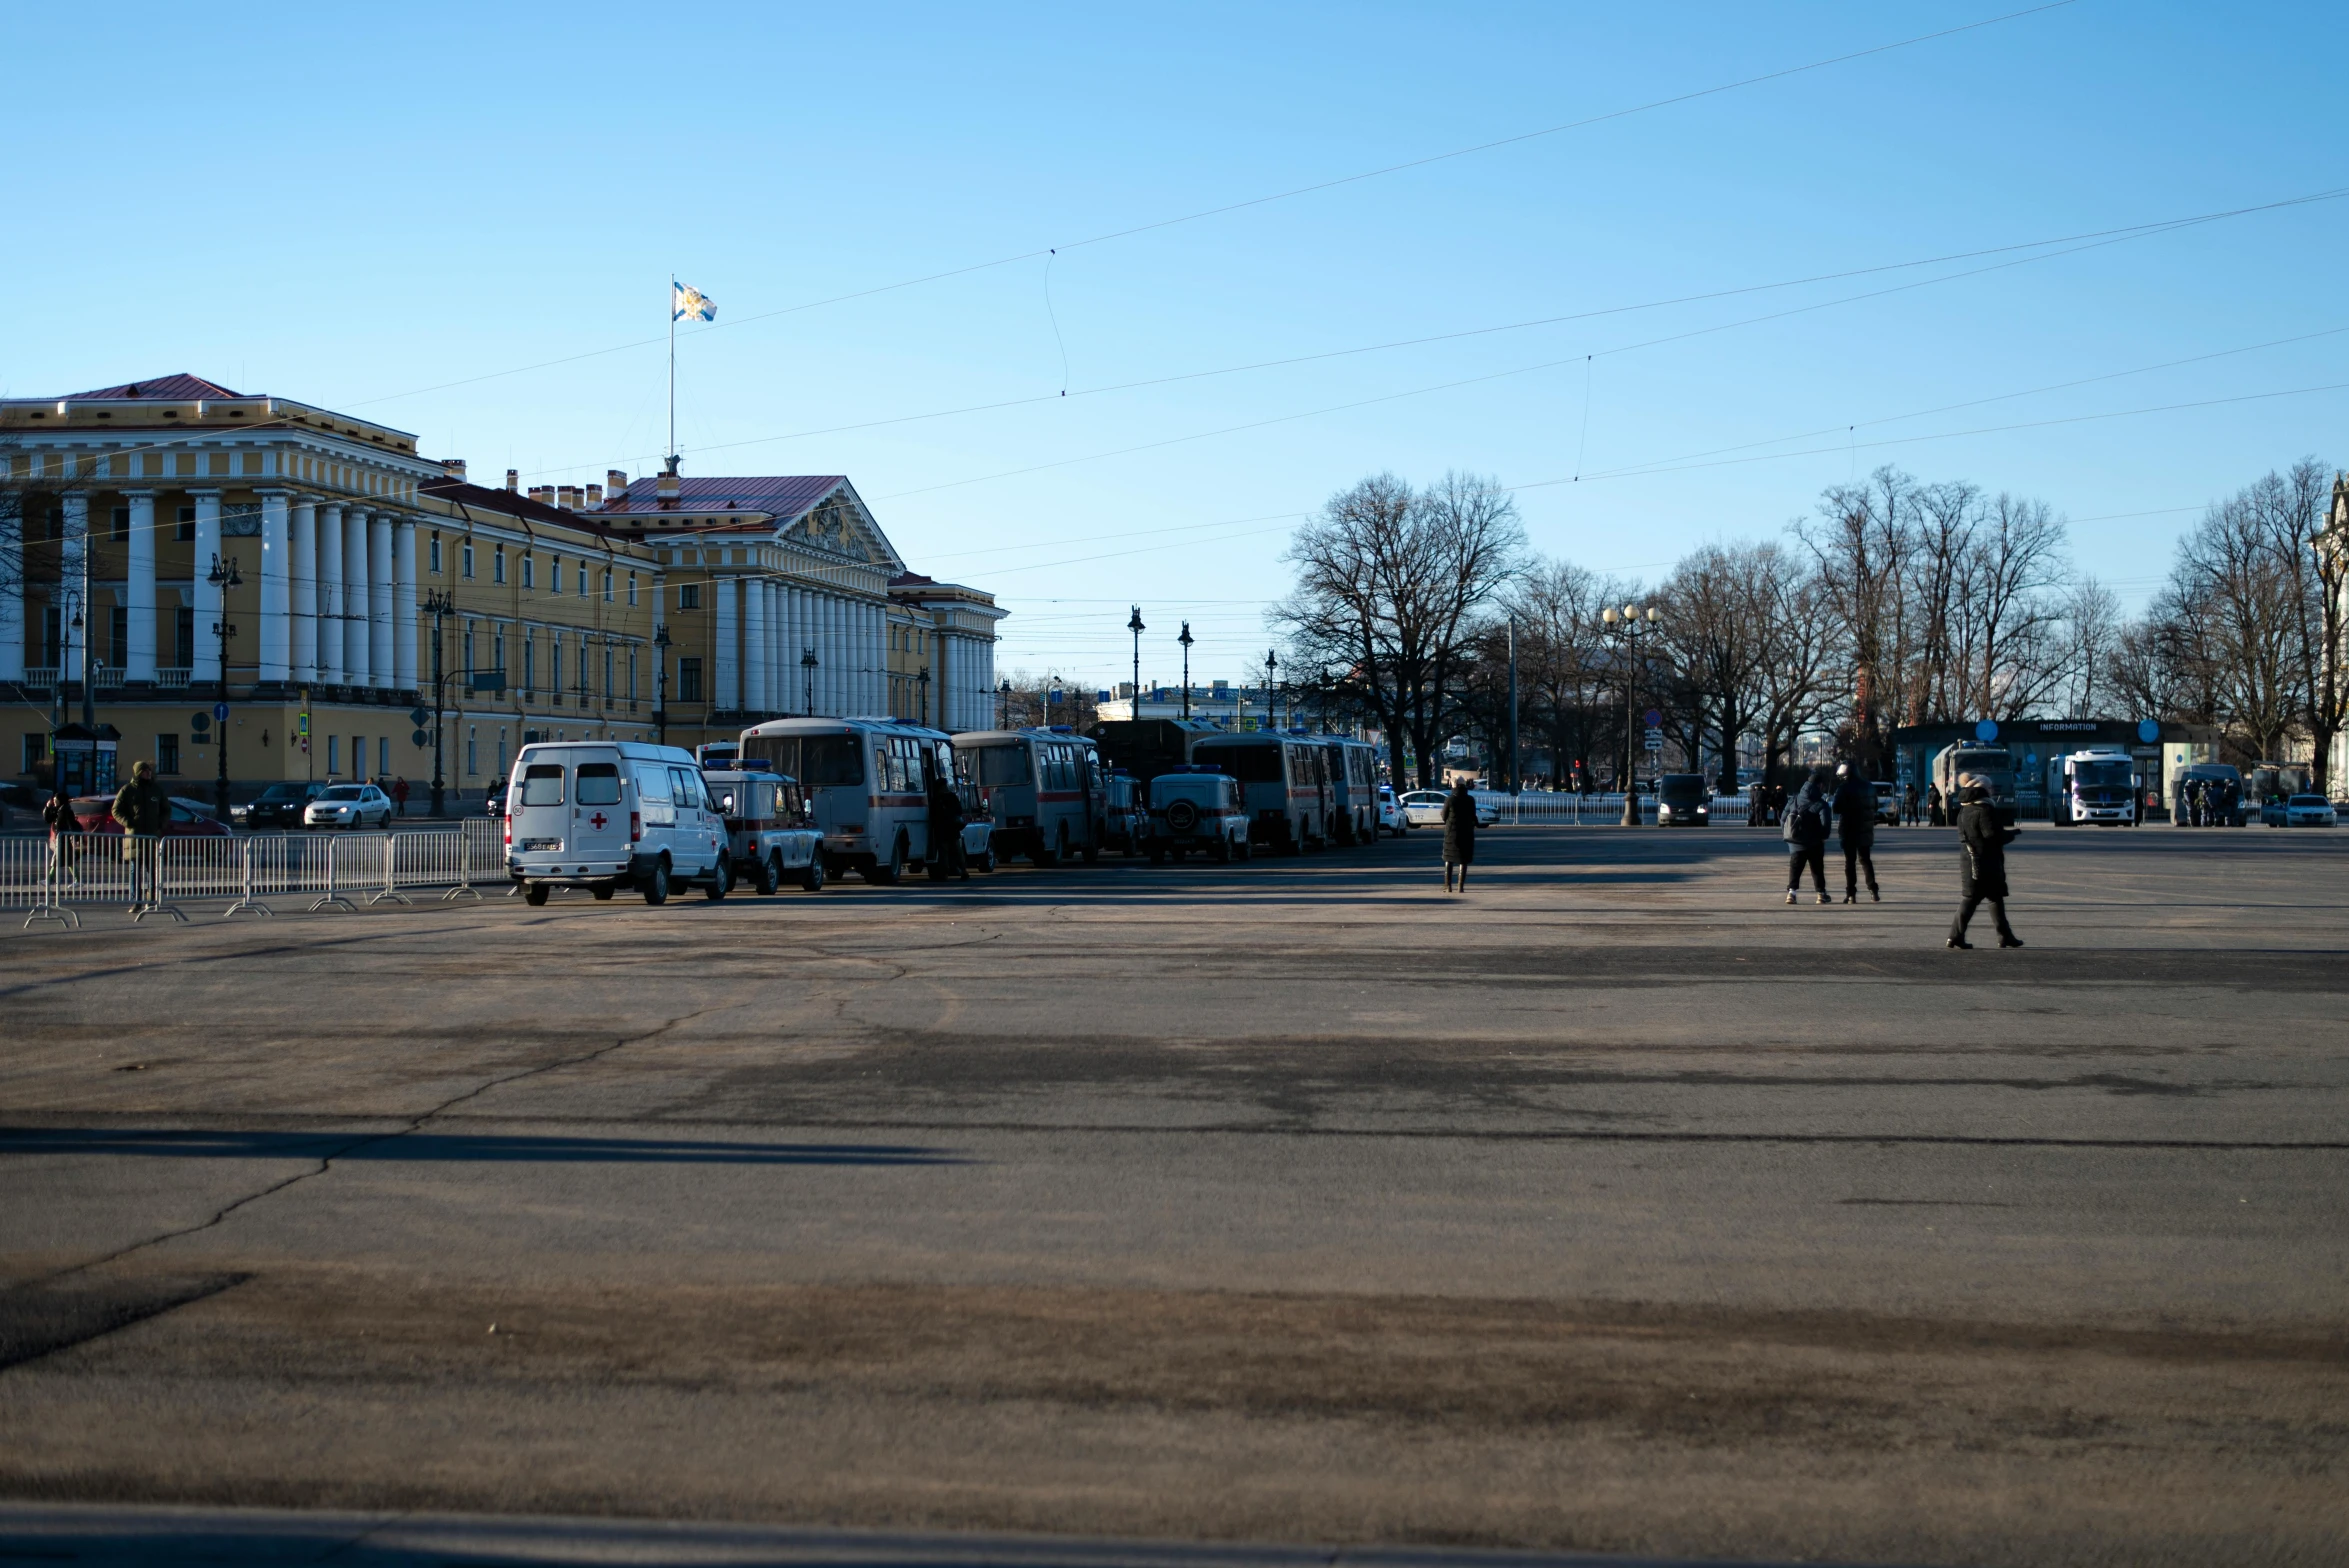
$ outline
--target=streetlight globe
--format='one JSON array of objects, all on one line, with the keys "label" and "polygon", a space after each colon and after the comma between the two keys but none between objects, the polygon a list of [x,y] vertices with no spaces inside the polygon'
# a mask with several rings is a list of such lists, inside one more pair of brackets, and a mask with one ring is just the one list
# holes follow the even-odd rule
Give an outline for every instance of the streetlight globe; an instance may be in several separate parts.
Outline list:
[{"label": "streetlight globe", "polygon": [[1660,620],[1660,610],[1656,607],[1651,605],[1646,610],[1646,619],[1651,625]]},{"label": "streetlight globe", "polygon": [[1618,612],[1610,606],[1602,610],[1602,622],[1611,627],[1619,619]]},{"label": "streetlight globe", "polygon": [[1628,621],[1636,621],[1639,617],[1639,608],[1632,604],[1627,604],[1623,610],[1623,617]]}]

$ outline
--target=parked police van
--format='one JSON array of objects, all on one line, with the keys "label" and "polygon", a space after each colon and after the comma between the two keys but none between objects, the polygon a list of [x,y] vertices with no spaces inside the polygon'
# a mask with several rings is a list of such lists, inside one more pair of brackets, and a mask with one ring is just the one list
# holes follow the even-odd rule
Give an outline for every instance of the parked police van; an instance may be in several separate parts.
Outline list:
[{"label": "parked police van", "polygon": [[746,881],[760,896],[772,895],[787,878],[808,892],[821,891],[826,883],[820,835],[795,780],[764,769],[762,759],[753,759],[749,768],[704,769],[705,782],[723,817],[732,868],[738,883]]},{"label": "parked police van", "polygon": [[952,744],[945,732],[888,718],[789,718],[766,722],[741,732],[740,755],[758,758],[799,783],[821,833],[825,872],[834,878],[853,868],[873,883],[897,883],[908,868],[931,860],[926,789],[932,777],[953,780]]},{"label": "parked police van", "polygon": [[584,887],[601,901],[623,888],[641,892],[647,904],[662,904],[673,889],[698,884],[712,901],[724,898],[732,885],[723,824],[692,755],[681,748],[620,741],[584,741],[525,744],[514,764],[504,806],[509,873],[532,905],[543,905],[554,887]]},{"label": "parked police van", "polygon": [[1218,862],[1250,857],[1250,818],[1237,781],[1209,765],[1188,765],[1158,774],[1148,785],[1151,830],[1147,853],[1153,865],[1171,857],[1178,860],[1195,850]]},{"label": "parked police van", "polygon": [[1330,753],[1319,741],[1267,732],[1239,732],[1200,737],[1191,746],[1192,763],[1211,766],[1237,780],[1251,819],[1250,840],[1277,853],[1294,854],[1309,846],[1319,848],[1331,841]]}]

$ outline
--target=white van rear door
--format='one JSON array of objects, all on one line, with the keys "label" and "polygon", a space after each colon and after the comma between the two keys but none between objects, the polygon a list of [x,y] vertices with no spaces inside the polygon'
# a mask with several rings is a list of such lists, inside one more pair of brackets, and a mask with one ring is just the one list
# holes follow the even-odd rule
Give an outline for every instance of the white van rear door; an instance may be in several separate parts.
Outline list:
[{"label": "white van rear door", "polygon": [[559,761],[526,761],[513,795],[512,842],[515,852],[522,854],[549,852],[560,854],[565,848],[568,825],[568,771]]},{"label": "white van rear door", "polygon": [[573,769],[571,821],[572,853],[583,863],[623,861],[629,853],[629,806],[623,801],[619,764],[612,760],[583,760]]}]

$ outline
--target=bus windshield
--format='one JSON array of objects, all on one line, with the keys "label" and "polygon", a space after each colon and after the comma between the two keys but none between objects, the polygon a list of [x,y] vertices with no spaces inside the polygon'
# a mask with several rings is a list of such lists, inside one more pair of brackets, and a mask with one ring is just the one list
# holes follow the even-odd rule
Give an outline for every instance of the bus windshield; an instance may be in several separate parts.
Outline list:
[{"label": "bus windshield", "polygon": [[777,771],[795,778],[803,787],[863,785],[864,779],[861,754],[855,734],[829,734],[821,735],[769,737],[766,748]]},{"label": "bus windshield", "polygon": [[2131,764],[2117,761],[2076,763],[2073,773],[2076,788],[2082,790],[2105,789],[2125,789],[2129,787]]},{"label": "bus windshield", "polygon": [[971,774],[974,782],[984,788],[1027,785],[1032,781],[1028,746],[1024,741],[976,748],[971,751]]},{"label": "bus windshield", "polygon": [[1286,783],[1280,745],[1240,745],[1200,750],[1198,760],[1210,762],[1243,783]]}]

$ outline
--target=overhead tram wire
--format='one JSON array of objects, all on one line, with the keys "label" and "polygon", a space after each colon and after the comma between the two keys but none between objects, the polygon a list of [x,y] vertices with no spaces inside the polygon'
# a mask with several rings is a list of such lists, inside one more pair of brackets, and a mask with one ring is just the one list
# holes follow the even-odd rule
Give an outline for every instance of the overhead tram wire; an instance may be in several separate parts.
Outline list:
[{"label": "overhead tram wire", "polygon": [[[1062,251],[1098,245],[1360,183],[1778,81],[2067,8],[2079,0],[2048,0],[2022,9],[1554,125],[1263,195],[1105,232],[1059,245],[1041,245],[1011,254],[712,324],[708,332],[738,327],[986,271]],[[665,339],[647,338],[350,403],[355,409],[661,344]]]},{"label": "overhead tram wire", "polygon": [[[2018,263],[2054,258],[2102,243],[2123,243],[2226,220],[2348,198],[2349,187],[2338,187],[2270,202],[1996,246],[1550,316],[1103,385],[1061,393],[1043,393],[713,444],[700,450],[715,452],[1015,408],[1265,370],[1647,311],[1994,256],[2011,256],[2018,251],[2049,251],[2049,255],[2018,258]],[[572,463],[532,471],[530,477],[569,472],[593,464]]]},{"label": "overhead tram wire", "polygon": [[[1593,358],[1593,354],[1577,354],[1474,376],[1161,440],[875,496],[876,500],[899,499],[1122,456],[1465,387],[1542,371]],[[1595,352],[1597,356],[1610,357],[1946,283],[2124,242],[2119,238],[2097,240],[2040,255],[2018,258],[1931,278],[1656,337]]]}]

